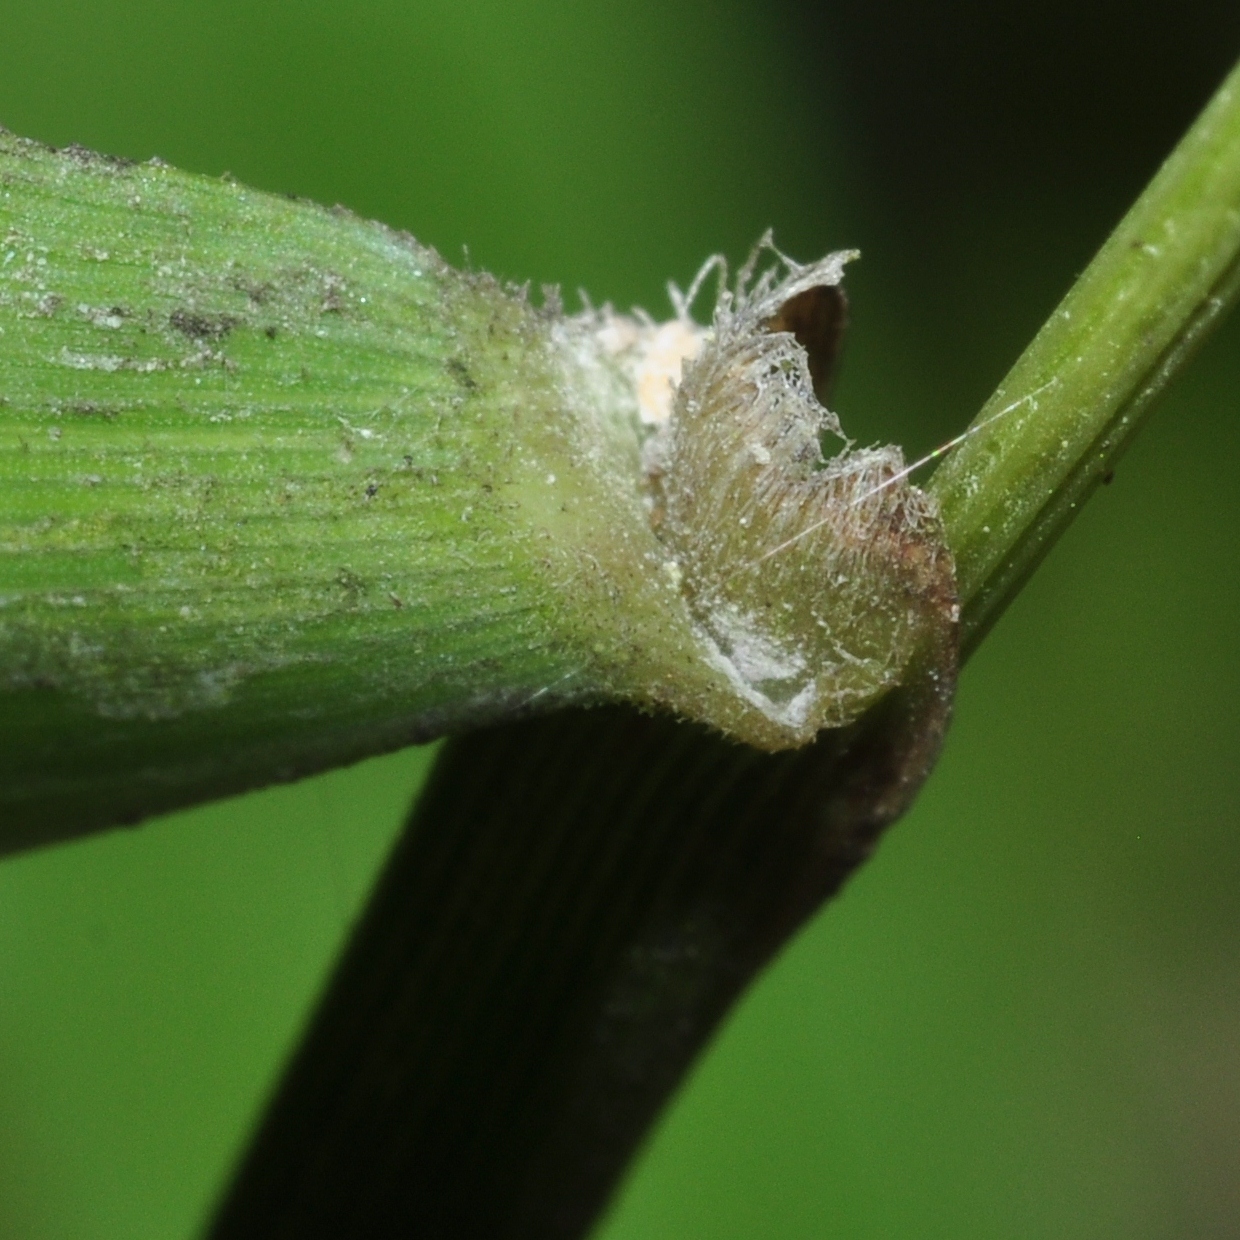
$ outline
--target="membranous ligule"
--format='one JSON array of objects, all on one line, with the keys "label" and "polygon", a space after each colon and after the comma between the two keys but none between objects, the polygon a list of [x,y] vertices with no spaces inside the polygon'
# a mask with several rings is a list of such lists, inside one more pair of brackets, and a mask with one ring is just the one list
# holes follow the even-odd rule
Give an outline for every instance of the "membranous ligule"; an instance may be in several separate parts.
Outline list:
[{"label": "membranous ligule", "polygon": [[[741,272],[735,290],[722,289],[711,325],[685,364],[670,403],[670,415],[655,431],[647,451],[655,532],[666,547],[705,653],[741,697],[789,734],[807,740],[820,729],[848,723],[901,678],[914,659],[940,660],[950,646],[957,614],[951,558],[943,543],[933,500],[908,481],[900,447],[855,448],[814,392],[825,387],[821,364],[786,325],[782,307],[838,285],[851,252],[835,253],[815,264],[799,265],[775,253],[768,240]],[[756,261],[766,251],[778,261],[756,276]],[[823,453],[824,438],[842,446],[828,458]]]}]

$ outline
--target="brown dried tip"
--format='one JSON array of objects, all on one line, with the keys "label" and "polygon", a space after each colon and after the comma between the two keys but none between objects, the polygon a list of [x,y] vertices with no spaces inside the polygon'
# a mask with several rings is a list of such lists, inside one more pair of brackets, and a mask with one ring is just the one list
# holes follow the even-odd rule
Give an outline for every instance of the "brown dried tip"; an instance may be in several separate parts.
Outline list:
[{"label": "brown dried tip", "polygon": [[766,331],[791,333],[805,351],[815,396],[823,406],[827,406],[848,320],[848,302],[840,286],[818,285],[793,296],[766,322]]}]

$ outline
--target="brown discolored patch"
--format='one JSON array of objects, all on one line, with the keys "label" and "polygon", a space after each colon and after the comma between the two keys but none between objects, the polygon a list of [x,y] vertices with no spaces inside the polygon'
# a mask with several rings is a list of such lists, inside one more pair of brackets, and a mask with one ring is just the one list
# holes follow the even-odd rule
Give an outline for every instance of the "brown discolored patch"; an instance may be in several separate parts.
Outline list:
[{"label": "brown discolored patch", "polygon": [[822,285],[804,290],[786,301],[766,323],[767,331],[791,333],[806,352],[814,393],[821,404],[827,405],[839,358],[848,321],[848,305],[846,296],[839,286]]},{"label": "brown discolored patch", "polygon": [[210,315],[179,309],[170,313],[169,320],[170,326],[187,337],[197,340],[223,340],[241,321],[238,317],[227,315]]},{"label": "brown discolored patch", "polygon": [[258,282],[249,280],[242,276],[238,275],[233,277],[232,284],[233,288],[245,294],[252,304],[260,306],[266,304],[276,291],[276,286],[269,281]]}]

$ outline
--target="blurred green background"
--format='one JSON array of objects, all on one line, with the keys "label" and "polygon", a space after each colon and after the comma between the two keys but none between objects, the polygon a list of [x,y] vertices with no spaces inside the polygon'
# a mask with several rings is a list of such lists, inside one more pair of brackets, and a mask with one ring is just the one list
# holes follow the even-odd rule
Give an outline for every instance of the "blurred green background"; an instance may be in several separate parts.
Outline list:
[{"label": "blurred green background", "polygon": [[[1162,404],[1150,428],[968,667],[946,755],[918,805],[836,903],[801,935],[742,1004],[661,1124],[600,1231],[605,1240],[1042,1237],[1240,1237],[1240,689],[1237,464],[1240,459],[1240,322],[1231,323]],[[985,3],[644,0],[586,5],[530,0],[110,0],[0,0],[0,124],[59,145],[73,141],[354,207],[499,274],[665,313],[664,279],[686,282],[709,252],[741,257],[767,224],[798,258],[858,244],[866,256],[849,271],[855,321],[836,402],[851,433],[923,451],[962,428],[1240,51],[1240,11],[1232,0]],[[411,750],[337,773],[0,864],[0,1238],[164,1240],[194,1236],[293,1040],[431,755]]]}]

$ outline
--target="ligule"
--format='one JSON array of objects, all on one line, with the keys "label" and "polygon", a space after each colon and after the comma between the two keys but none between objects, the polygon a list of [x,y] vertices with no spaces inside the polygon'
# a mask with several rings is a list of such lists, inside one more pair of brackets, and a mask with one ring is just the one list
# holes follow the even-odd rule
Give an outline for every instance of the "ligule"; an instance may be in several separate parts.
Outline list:
[{"label": "ligule", "polygon": [[[665,429],[660,468],[652,480],[663,517],[658,530],[680,568],[685,595],[710,661],[727,675],[739,698],[757,709],[793,743],[805,743],[823,728],[845,725],[900,680],[914,657],[949,658],[957,612],[951,558],[943,544],[934,502],[904,478],[902,452],[894,446],[858,450],[844,436],[838,419],[816,397],[830,379],[814,346],[823,338],[797,339],[796,320],[823,320],[808,309],[814,293],[819,304],[842,304],[838,289],[848,251],[802,267],[777,253],[767,237],[741,272],[735,292],[722,291],[707,343],[687,364]],[[837,315],[827,320],[824,347],[835,349]],[[766,249],[776,261],[755,279],[755,263]],[[822,455],[823,436],[843,445],[829,460]]]}]

